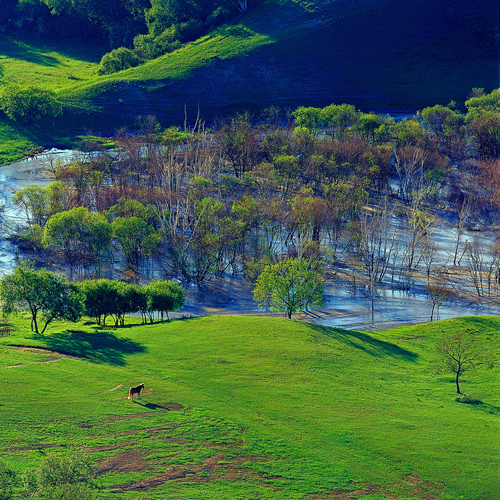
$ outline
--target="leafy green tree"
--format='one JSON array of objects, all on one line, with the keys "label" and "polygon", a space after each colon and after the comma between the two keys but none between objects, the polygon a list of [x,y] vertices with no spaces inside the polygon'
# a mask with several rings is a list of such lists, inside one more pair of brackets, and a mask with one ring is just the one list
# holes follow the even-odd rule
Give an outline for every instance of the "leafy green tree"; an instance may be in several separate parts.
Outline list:
[{"label": "leafy green tree", "polygon": [[0,500],[10,500],[13,496],[13,488],[18,482],[18,477],[16,472],[0,460]]},{"label": "leafy green tree", "polygon": [[29,125],[45,117],[53,118],[62,114],[62,104],[57,100],[55,92],[33,86],[23,88],[16,85],[10,85],[5,88],[0,99],[0,106],[4,113],[11,119],[15,121],[19,121]]},{"label": "leafy green tree", "polygon": [[113,73],[127,69],[131,67],[134,67],[140,64],[141,60],[132,50],[124,47],[119,47],[104,55],[101,60],[97,72],[98,75],[104,75]]},{"label": "leafy green tree", "polygon": [[84,207],[77,207],[71,210],[55,214],[48,220],[44,229],[44,233],[42,241],[45,247],[52,246],[59,248],[62,250],[72,270],[82,255],[82,251],[84,246],[85,232],[85,222],[89,214],[88,210]]},{"label": "leafy green tree", "polygon": [[[65,277],[51,272],[45,269],[35,270],[30,261],[26,261],[16,267],[13,273],[5,276],[0,280],[0,297],[2,304],[2,310],[5,315],[22,310],[28,310],[31,314],[31,329],[37,333],[43,334],[48,326],[53,320],[60,319],[76,322],[81,318],[83,303],[83,296],[74,285],[68,284]],[[39,313],[45,322],[41,333],[38,326]]]},{"label": "leafy green tree", "polygon": [[143,219],[136,217],[117,217],[115,221],[112,223],[113,235],[118,243],[119,248],[125,257],[128,265],[136,272],[138,271],[143,258],[150,255],[154,254],[160,241],[160,236],[158,232]]},{"label": "leafy green tree", "polygon": [[43,242],[46,247],[53,246],[62,250],[72,270],[80,263],[87,264],[90,258],[95,263],[99,274],[100,273],[104,256],[110,250],[112,230],[111,226],[103,214],[91,212],[86,207],[77,207],[70,210],[54,214],[47,222],[44,228]]},{"label": "leafy green tree", "polygon": [[266,266],[258,278],[254,290],[254,300],[270,305],[271,311],[285,312],[289,319],[295,313],[308,309],[309,305],[320,306],[324,303],[324,295],[322,278],[318,263],[309,263],[304,260],[288,259],[279,263]]},{"label": "leafy green tree", "polygon": [[12,198],[12,201],[21,207],[25,214],[29,225],[36,224],[43,226],[48,215],[50,199],[47,189],[35,184],[29,184],[16,192]]},{"label": "leafy green tree", "polygon": [[116,290],[116,282],[106,279],[99,279],[97,280],[86,280],[76,284],[78,288],[84,295],[84,315],[90,317],[95,318],[96,322],[105,326],[107,317],[116,314],[116,299],[117,295]]},{"label": "leafy green tree", "polygon": [[30,497],[39,497],[48,500],[92,500],[96,498],[95,492],[96,486],[96,471],[87,450],[82,449],[65,456],[61,456],[54,454],[49,454],[44,458],[36,471],[28,471],[24,476],[25,493]]},{"label": "leafy green tree", "polygon": [[175,311],[180,309],[184,306],[185,291],[180,285],[170,280],[154,280],[146,288],[147,303],[150,314],[150,321],[153,322],[153,314],[155,311],[161,314],[162,321],[164,312],[169,320],[168,311]]}]

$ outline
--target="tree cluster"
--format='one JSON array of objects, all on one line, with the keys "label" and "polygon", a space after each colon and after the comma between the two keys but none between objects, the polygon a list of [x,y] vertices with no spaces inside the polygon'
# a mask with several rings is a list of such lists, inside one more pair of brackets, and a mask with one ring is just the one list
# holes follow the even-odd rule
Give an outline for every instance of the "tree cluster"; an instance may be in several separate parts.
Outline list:
[{"label": "tree cluster", "polygon": [[[408,289],[413,285],[416,271],[426,272],[428,288],[438,307],[447,293],[435,295],[433,285],[447,287],[448,272],[461,265],[480,297],[499,288],[499,249],[486,249],[471,241],[464,241],[464,230],[473,221],[493,221],[500,210],[500,179],[496,129],[484,125],[500,113],[497,90],[488,95],[476,88],[466,104],[467,114],[462,114],[454,103],[426,108],[415,116],[399,120],[360,111],[347,104],[295,109],[287,124],[272,120],[255,124],[248,115],[238,115],[207,131],[198,121],[192,128],[161,130],[154,117],[142,117],[138,122],[139,133],[132,135],[122,130],[115,139],[118,148],[111,152],[100,148],[89,138],[78,157],[68,165],[50,165],[56,181],[46,188],[27,187],[14,197],[26,212],[29,225],[20,235],[23,241],[44,252],[47,259],[54,250],[75,273],[97,277],[116,272],[119,266],[135,275],[156,273],[185,282],[202,282],[230,271],[255,282],[264,268],[290,258],[321,263],[332,270],[344,268],[353,286],[363,285],[374,299],[380,286]],[[447,249],[454,264],[437,263],[436,206],[448,206],[449,217],[457,223],[454,250]]]},{"label": "tree cluster", "polygon": [[[144,286],[106,279],[88,280],[70,284],[64,276],[42,269],[34,269],[32,262],[26,261],[16,267],[13,273],[4,276],[0,281],[0,298],[3,315],[26,310],[31,314],[31,330],[42,336],[50,323],[57,319],[75,322],[79,321],[83,315],[94,318],[98,324],[104,325],[108,316],[115,317],[115,326],[124,325],[125,314],[140,313],[144,322],[154,322],[155,314],[163,320],[164,314],[168,317],[168,313],[182,308],[184,304],[184,289],[175,282],[168,280],[155,280]],[[40,316],[44,320],[43,329],[39,327]]]}]

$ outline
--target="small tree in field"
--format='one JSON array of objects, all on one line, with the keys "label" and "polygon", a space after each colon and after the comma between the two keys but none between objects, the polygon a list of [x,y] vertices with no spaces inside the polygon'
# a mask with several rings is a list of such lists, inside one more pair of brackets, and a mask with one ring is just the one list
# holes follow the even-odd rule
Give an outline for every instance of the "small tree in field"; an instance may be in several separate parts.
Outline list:
[{"label": "small tree in field", "polygon": [[296,312],[308,309],[309,305],[320,307],[323,303],[324,295],[322,277],[318,263],[311,264],[304,260],[288,259],[276,264],[266,266],[257,279],[254,291],[254,300],[270,305],[271,311],[285,312],[289,319]]},{"label": "small tree in field", "polygon": [[459,377],[466,371],[484,366],[491,367],[492,363],[480,345],[478,340],[469,333],[461,334],[461,333],[445,337],[438,343],[437,349],[441,357],[441,361],[438,367],[438,371],[445,370],[455,373],[455,381],[457,393],[461,394],[459,383]]},{"label": "small tree in field", "polygon": [[96,471],[86,449],[75,451],[69,455],[64,457],[57,454],[49,454],[44,458],[36,471],[28,471],[24,474],[23,479],[25,494],[30,498],[36,497],[48,500],[92,500],[97,498],[95,491],[97,487],[96,480]]}]

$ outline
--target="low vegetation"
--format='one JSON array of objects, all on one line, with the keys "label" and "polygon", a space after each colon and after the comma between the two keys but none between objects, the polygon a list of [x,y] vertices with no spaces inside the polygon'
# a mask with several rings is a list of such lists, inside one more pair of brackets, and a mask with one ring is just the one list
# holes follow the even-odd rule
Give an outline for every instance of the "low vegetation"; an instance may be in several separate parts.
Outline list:
[{"label": "low vegetation", "polygon": [[[90,490],[101,498],[215,498],[220,499],[267,498],[280,499],[343,496],[375,499],[494,499],[498,490],[495,472],[498,463],[497,434],[500,403],[498,390],[499,368],[461,374],[461,389],[474,404],[457,404],[454,374],[433,375],[440,356],[436,347],[443,337],[467,332],[498,359],[498,322],[497,318],[469,317],[380,332],[362,333],[279,319],[239,317],[207,317],[112,329],[91,323],[74,325],[55,322],[42,337],[31,334],[29,320],[17,317],[4,324],[0,352],[0,369],[4,383],[0,420],[3,477],[37,470],[84,447],[97,473],[97,489]],[[140,399],[127,400],[129,386],[146,383]],[[23,485],[19,481],[13,485],[15,495],[22,495]]]}]

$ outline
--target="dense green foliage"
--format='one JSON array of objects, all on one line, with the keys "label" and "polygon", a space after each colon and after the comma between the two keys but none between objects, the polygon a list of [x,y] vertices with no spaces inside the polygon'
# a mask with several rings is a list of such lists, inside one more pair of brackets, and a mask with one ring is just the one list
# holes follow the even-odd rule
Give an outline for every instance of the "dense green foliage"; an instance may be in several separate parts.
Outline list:
[{"label": "dense green foliage", "polygon": [[310,263],[296,259],[289,259],[273,265],[267,265],[257,279],[254,294],[255,300],[270,305],[272,311],[285,312],[288,318],[300,311],[306,310],[311,306],[319,307],[324,304],[322,279],[318,263]]},{"label": "dense green foliage", "polygon": [[[227,316],[189,319],[108,330],[92,325],[55,325],[49,328],[44,338],[32,337],[28,320],[17,317],[4,326],[11,329],[0,341],[0,374],[6,382],[0,415],[0,446],[4,464],[21,475],[27,470],[37,471],[48,456],[71,459],[72,451],[87,443],[89,455],[98,472],[99,497],[206,499],[231,500],[250,498],[285,500],[322,496],[386,499],[490,500],[496,497],[498,456],[497,438],[500,401],[498,389],[499,367],[462,375],[463,391],[480,401],[470,405],[455,401],[456,392],[453,374],[433,376],[435,362],[440,361],[435,345],[444,336],[471,330],[480,343],[498,358],[498,318],[470,317],[380,332],[348,331],[286,320]],[[141,400],[127,401],[128,387],[145,382]],[[38,351],[36,346],[56,352]],[[21,495],[21,483],[14,490]]]},{"label": "dense green foliage", "polygon": [[109,74],[133,67],[138,65],[140,61],[139,57],[129,49],[122,47],[113,50],[102,57],[97,73],[97,74],[102,75]]},{"label": "dense green foliage", "polygon": [[84,311],[87,316],[94,318],[99,325],[106,325],[106,317],[111,316],[115,317],[115,326],[124,325],[125,315],[136,313],[140,313],[143,322],[154,322],[155,312],[162,321],[165,313],[168,319],[168,312],[177,311],[183,307],[185,294],[183,288],[178,284],[170,280],[154,280],[146,286],[142,286],[109,279],[83,280],[77,284],[78,289],[84,293]]},{"label": "dense green foliage", "polygon": [[[13,273],[6,275],[0,279],[0,296],[2,311],[5,316],[15,312],[28,310],[31,315],[31,328],[34,332],[43,334],[50,323],[55,320],[79,321],[83,311],[83,296],[74,285],[68,283],[64,276],[50,272],[45,269],[35,270],[30,261],[25,261],[16,267]],[[38,323],[39,314],[43,315],[44,325],[40,332]]]},{"label": "dense green foliage", "polygon": [[15,121],[20,121],[26,124],[30,125],[34,122],[38,121],[44,117],[54,118],[62,114],[62,105],[57,100],[56,95],[53,91],[39,88],[33,86],[24,88],[14,85],[4,88],[0,100],[0,107],[7,117]]}]

